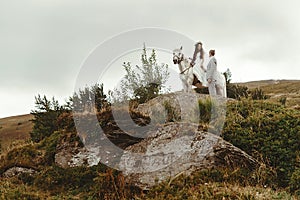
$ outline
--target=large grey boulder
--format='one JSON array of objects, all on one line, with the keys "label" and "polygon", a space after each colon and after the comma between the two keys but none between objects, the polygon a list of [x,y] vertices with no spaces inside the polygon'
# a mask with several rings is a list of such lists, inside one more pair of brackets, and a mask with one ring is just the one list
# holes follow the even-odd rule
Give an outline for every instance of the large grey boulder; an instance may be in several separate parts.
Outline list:
[{"label": "large grey boulder", "polygon": [[231,169],[238,168],[244,168],[253,169],[257,166],[257,162],[250,156],[243,151],[222,139],[222,138],[214,134],[198,130],[198,125],[189,123],[180,123],[179,122],[166,124],[156,131],[148,134],[151,135],[141,142],[128,147],[121,158],[120,164],[120,168],[130,181],[142,188],[146,189],[166,179],[174,177],[179,174],[189,174],[197,170],[222,167]]}]

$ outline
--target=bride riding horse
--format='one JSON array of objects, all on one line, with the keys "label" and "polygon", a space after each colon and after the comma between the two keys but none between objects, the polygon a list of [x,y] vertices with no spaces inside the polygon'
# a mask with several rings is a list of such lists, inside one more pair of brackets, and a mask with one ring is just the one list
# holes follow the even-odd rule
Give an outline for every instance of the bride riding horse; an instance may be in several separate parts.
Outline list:
[{"label": "bride riding horse", "polygon": [[193,66],[191,65],[191,61],[187,58],[186,58],[182,52],[182,46],[178,49],[173,50],[173,63],[178,65],[180,73],[180,78],[182,82],[183,87],[183,91],[188,92],[192,91],[192,85],[193,85],[199,88],[203,88],[204,87],[201,83],[194,74]]}]

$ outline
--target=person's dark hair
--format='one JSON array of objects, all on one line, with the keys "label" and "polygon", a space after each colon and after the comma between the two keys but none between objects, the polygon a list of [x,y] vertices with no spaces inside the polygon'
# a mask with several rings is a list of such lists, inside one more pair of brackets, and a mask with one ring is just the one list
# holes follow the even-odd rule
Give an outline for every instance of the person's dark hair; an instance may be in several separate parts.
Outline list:
[{"label": "person's dark hair", "polygon": [[215,54],[215,50],[210,50],[209,52],[213,57]]},{"label": "person's dark hair", "polygon": [[[197,42],[195,45],[195,48],[193,56],[192,63],[194,63],[196,59],[197,53],[200,52],[200,58],[203,59],[204,58],[204,54],[203,45],[201,42]],[[200,43],[202,47],[200,50],[198,50],[197,47]]]}]

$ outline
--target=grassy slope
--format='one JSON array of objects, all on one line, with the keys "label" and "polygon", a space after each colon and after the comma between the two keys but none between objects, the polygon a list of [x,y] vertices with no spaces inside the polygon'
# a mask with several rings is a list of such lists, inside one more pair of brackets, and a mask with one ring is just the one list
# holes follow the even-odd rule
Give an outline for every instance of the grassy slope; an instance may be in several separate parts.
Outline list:
[{"label": "grassy slope", "polygon": [[32,129],[33,123],[29,120],[33,119],[33,116],[29,114],[25,115],[24,115],[9,117],[0,119],[0,139],[1,145],[3,150],[7,149],[12,143],[15,143],[23,141],[27,139],[29,139],[29,134]]},{"label": "grassy slope", "polygon": [[[200,199],[205,200],[218,199],[223,200],[232,199],[249,200],[247,199],[270,200],[276,199],[285,200],[296,200],[299,198],[284,191],[275,191],[269,188],[259,187],[242,186],[234,184],[209,182],[204,184],[196,184],[193,186],[183,186],[181,178],[180,180],[175,180],[174,184],[169,185],[166,183],[155,188],[145,195],[136,195],[134,199],[139,200],[164,200],[168,199],[173,200],[185,199],[196,200]],[[35,187],[17,183],[10,180],[0,180],[0,199],[47,199],[51,200],[64,199],[101,199],[98,197],[92,197],[84,192],[74,195],[72,191],[67,191],[59,193],[52,193],[48,191],[42,191]],[[124,200],[129,198],[119,198]]]},{"label": "grassy slope", "polygon": [[256,81],[241,83],[236,83],[239,85],[247,86],[250,90],[253,89],[258,88],[262,89],[265,93],[271,97],[268,101],[274,102],[278,102],[280,98],[285,97],[287,98],[287,103],[285,104],[289,107],[298,106],[296,105],[300,106],[300,80],[264,80],[262,81]]},{"label": "grassy slope", "polygon": [[300,80],[265,80],[261,81],[254,81],[242,83],[237,83],[237,84],[246,86],[250,89],[254,89],[254,88],[258,87],[265,91],[266,93],[271,94],[290,93],[300,93]]}]

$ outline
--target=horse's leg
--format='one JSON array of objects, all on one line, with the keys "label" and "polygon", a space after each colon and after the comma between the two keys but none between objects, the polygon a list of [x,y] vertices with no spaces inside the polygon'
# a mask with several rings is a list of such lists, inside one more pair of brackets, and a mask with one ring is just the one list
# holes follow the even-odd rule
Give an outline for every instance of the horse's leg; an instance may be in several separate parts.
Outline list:
[{"label": "horse's leg", "polygon": [[188,77],[186,77],[186,92],[190,92],[191,88],[190,78]]},{"label": "horse's leg", "polygon": [[195,75],[191,74],[186,78],[188,79],[187,82],[188,88],[188,92],[191,92],[192,90],[192,88],[194,76]]},{"label": "horse's leg", "polygon": [[183,88],[184,92],[187,92],[188,91],[188,87],[187,80],[183,81]]},{"label": "horse's leg", "polygon": [[186,82],[185,78],[183,74],[180,74],[181,84],[182,82],[182,86],[184,93],[186,90],[186,83],[184,82]]},{"label": "horse's leg", "polygon": [[191,90],[191,86],[187,80],[186,87],[186,91],[189,93]]},{"label": "horse's leg", "polygon": [[182,82],[183,90],[185,93],[186,91],[186,85],[185,81]]}]

